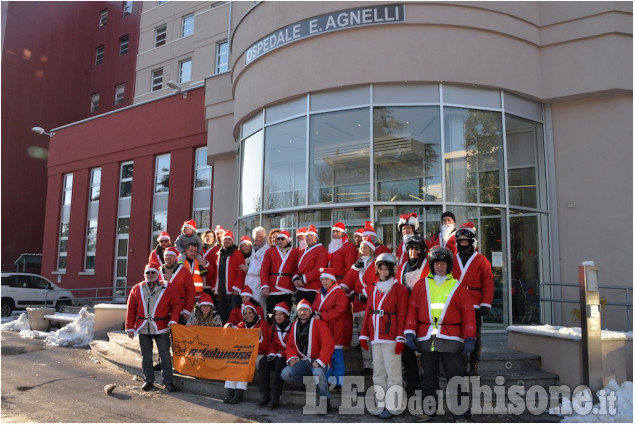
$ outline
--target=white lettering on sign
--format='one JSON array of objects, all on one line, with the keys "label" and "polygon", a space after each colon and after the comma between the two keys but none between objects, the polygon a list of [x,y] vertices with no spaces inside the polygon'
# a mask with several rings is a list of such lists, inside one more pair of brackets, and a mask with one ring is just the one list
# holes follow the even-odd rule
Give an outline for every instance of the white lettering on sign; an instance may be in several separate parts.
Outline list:
[{"label": "white lettering on sign", "polygon": [[357,8],[340,11],[322,15],[292,24],[278,30],[264,37],[249,47],[245,53],[245,66],[267,53],[290,43],[322,33],[368,25],[399,23],[405,23],[405,4],[391,4]]}]

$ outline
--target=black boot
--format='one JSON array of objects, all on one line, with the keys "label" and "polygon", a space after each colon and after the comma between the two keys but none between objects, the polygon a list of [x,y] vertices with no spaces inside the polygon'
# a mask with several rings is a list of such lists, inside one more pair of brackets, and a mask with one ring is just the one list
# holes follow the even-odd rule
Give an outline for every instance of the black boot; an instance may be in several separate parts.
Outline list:
[{"label": "black boot", "polygon": [[278,394],[274,394],[271,398],[270,403],[269,401],[268,407],[273,409],[274,408],[278,407],[280,398],[280,395]]},{"label": "black boot", "polygon": [[235,392],[233,396],[229,402],[231,404],[236,404],[240,403],[243,399],[243,396],[244,390],[240,389],[235,389]]},{"label": "black boot", "polygon": [[226,396],[224,397],[223,402],[226,403],[231,403],[229,402],[233,399],[236,390],[232,388],[227,388]]},{"label": "black boot", "polygon": [[266,406],[269,402],[271,398],[269,394],[270,393],[265,393],[261,392],[260,394],[260,398],[257,404],[259,406]]}]

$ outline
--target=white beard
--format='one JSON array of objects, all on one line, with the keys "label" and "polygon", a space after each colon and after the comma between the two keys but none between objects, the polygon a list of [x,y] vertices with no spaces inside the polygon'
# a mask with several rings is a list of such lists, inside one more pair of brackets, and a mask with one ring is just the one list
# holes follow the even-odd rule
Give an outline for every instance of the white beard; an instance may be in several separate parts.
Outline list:
[{"label": "white beard", "polygon": [[307,244],[306,240],[303,239],[298,242],[298,248],[301,249],[306,250],[307,246]]},{"label": "white beard", "polygon": [[340,237],[340,239],[332,239],[330,243],[329,242],[328,253],[331,254],[332,254],[343,246],[343,241]]},{"label": "white beard", "polygon": [[437,286],[441,286],[445,281],[446,279],[446,275],[437,275],[435,274],[434,276],[435,282]]},{"label": "white beard", "polygon": [[385,281],[377,281],[375,285],[377,289],[381,292],[385,294],[389,292],[396,280],[392,277]]},{"label": "white beard", "polygon": [[444,246],[447,242],[452,232],[453,230],[454,232],[455,226],[453,225],[442,225],[441,234],[442,245]]},{"label": "white beard", "polygon": [[417,269],[417,270],[412,271],[405,274],[405,281],[407,286],[410,290],[414,289],[415,284],[417,283],[420,278],[421,274],[421,270]]}]

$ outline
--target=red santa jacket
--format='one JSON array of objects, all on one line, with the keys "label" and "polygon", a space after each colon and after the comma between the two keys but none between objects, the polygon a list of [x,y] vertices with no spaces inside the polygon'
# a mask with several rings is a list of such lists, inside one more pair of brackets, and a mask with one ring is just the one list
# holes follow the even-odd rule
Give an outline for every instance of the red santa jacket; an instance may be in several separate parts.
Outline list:
[{"label": "red santa jacket", "polygon": [[162,257],[158,255],[156,249],[155,249],[150,253],[148,262],[151,263],[156,263],[160,265],[163,265],[163,258],[160,258]]},{"label": "red santa jacket", "polygon": [[408,260],[408,252],[406,248],[405,247],[405,243],[402,241],[397,248],[396,252],[396,256],[398,261],[398,265],[401,265]]},{"label": "red santa jacket", "polygon": [[210,289],[214,282],[216,274],[216,255],[220,248],[219,246],[215,244],[210,249],[203,248],[201,255],[207,262],[207,266],[204,268],[209,272],[204,277],[204,286]]},{"label": "red santa jacket", "polygon": [[384,293],[380,291],[377,285],[381,285],[385,282],[378,281],[370,292],[368,298],[367,305],[362,328],[359,338],[369,340],[371,344],[379,343],[400,342],[405,342],[404,331],[408,306],[408,290],[396,280],[393,279],[394,283],[388,293]]},{"label": "red santa jacket", "polygon": [[316,244],[311,247],[307,247],[299,259],[294,278],[291,280],[295,280],[296,276],[302,276],[302,280],[305,284],[303,290],[316,292],[320,290],[321,286],[320,277],[321,273],[319,268],[326,268],[328,263],[328,252],[326,248],[320,244]]},{"label": "red santa jacket", "polygon": [[358,270],[351,266],[347,274],[345,284],[357,295],[353,302],[353,313],[360,315],[366,310],[366,302],[359,301],[359,296],[362,294],[367,297],[374,283],[378,279],[375,268],[375,261],[373,260],[366,269]]},{"label": "red santa jacket", "polygon": [[481,306],[490,307],[493,299],[494,289],[494,284],[493,275],[490,263],[484,255],[474,252],[464,266],[457,253],[454,255],[453,268],[452,273],[454,278],[458,280],[460,284],[466,288],[473,301],[473,305],[477,310]]},{"label": "red santa jacket", "polygon": [[[358,260],[358,251],[354,244],[347,240],[340,248],[333,253],[330,260],[329,267],[334,269],[334,273],[337,283],[344,283],[346,275],[351,266]],[[345,289],[351,289],[349,286]]]},{"label": "red santa jacket", "polygon": [[286,351],[287,345],[289,338],[291,326],[290,322],[282,331],[274,321],[270,328],[270,335],[268,347],[269,347],[269,354],[273,354],[279,357],[286,359]]},{"label": "red santa jacket", "polygon": [[334,349],[334,343],[333,338],[326,322],[322,320],[316,320],[313,315],[309,320],[309,333],[307,354],[300,352],[297,340],[297,331],[299,319],[292,324],[289,334],[289,338],[287,343],[286,354],[287,363],[291,360],[295,358],[302,360],[308,360],[315,361],[323,367],[329,365]]},{"label": "red santa jacket", "polygon": [[260,271],[260,276],[261,288],[269,287],[270,295],[278,295],[291,293],[295,293],[295,287],[291,281],[296,269],[299,256],[297,248],[290,248],[284,257],[279,247],[275,246],[270,248],[265,252]]},{"label": "red santa jacket", "polygon": [[[268,323],[263,319],[259,319],[250,329],[255,329],[259,328],[262,329],[262,333],[259,338],[258,355],[267,355],[269,352],[269,347],[268,343],[270,338],[269,331],[270,333],[270,327]],[[237,328],[247,328],[247,327],[244,321],[242,321],[238,324]]]},{"label": "red santa jacket", "polygon": [[424,259],[419,269],[420,272],[416,274],[411,286],[407,282],[408,279],[412,279],[414,277],[406,278],[405,267],[407,260],[402,264],[399,267],[395,277],[399,282],[399,283],[408,288],[409,292],[413,290],[416,283],[423,278],[427,277],[430,271],[429,266],[427,259]]},{"label": "red santa jacket", "polygon": [[[129,295],[125,325],[126,332],[132,331],[136,334],[146,325],[153,327],[156,334],[168,333],[170,330],[169,324],[177,324],[181,311],[181,302],[176,286],[169,283],[157,283],[158,286],[162,288],[158,299],[152,311],[147,311],[147,304],[142,287],[148,284],[144,281],[135,285],[132,289]],[[148,318],[153,319],[148,322]]]},{"label": "red santa jacket", "polygon": [[[175,285],[178,290],[179,298],[182,304],[181,313],[185,313],[191,315],[193,311],[195,303],[196,292],[192,275],[184,265],[177,264],[176,268],[172,274],[168,282]],[[164,272],[164,265],[160,270],[160,279],[165,281]]]},{"label": "red santa jacket", "polygon": [[[226,323],[231,323],[233,326],[237,327],[243,320],[242,310],[242,306],[237,306],[231,310],[230,315]],[[256,314],[260,316],[261,319],[265,319],[264,312],[262,306],[258,304],[256,307]],[[253,301],[252,302],[253,305]]]},{"label": "red santa jacket", "polygon": [[[463,342],[466,337],[476,338],[476,325],[474,311],[470,297],[465,288],[456,282],[447,299],[437,325],[438,329],[437,338]],[[430,274],[428,277],[419,281],[410,295],[404,334],[414,334],[417,340],[427,340],[431,338],[433,331],[433,320],[431,312],[431,305],[428,292],[428,285],[435,285],[434,278]]]},{"label": "red santa jacket", "polygon": [[392,254],[392,251],[385,245],[382,244],[377,246],[374,253],[375,253],[375,256],[377,256],[383,253],[388,253]]},{"label": "red santa jacket", "polygon": [[445,245],[441,245],[441,234],[437,233],[428,243],[429,250],[436,246],[443,246],[449,249],[454,254],[456,254],[457,250],[456,246],[455,233],[457,231],[453,231]]},{"label": "red santa jacket", "polygon": [[[245,264],[244,256],[239,249],[235,249],[230,257],[228,255],[225,266],[225,278],[226,276],[225,288],[226,294],[231,294],[233,290],[241,292],[244,286],[246,272],[242,270],[237,266]],[[218,294],[219,284],[219,270],[218,270],[221,252],[220,250],[216,253],[215,266],[215,277],[212,289],[215,294]]]},{"label": "red santa jacket", "polygon": [[317,295],[312,306],[313,311],[319,312],[320,319],[327,323],[333,337],[336,350],[340,349],[349,342],[346,338],[347,333],[345,327],[346,322],[344,316],[350,307],[350,303],[344,292],[337,284],[333,284],[324,296],[320,291]]}]

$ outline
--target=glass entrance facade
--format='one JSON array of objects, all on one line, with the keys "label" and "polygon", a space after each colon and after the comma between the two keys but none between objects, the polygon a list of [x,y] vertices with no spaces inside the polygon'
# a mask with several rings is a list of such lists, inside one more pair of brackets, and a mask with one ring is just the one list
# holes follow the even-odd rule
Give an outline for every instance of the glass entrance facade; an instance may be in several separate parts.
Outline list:
[{"label": "glass entrance facade", "polygon": [[312,223],[319,229],[321,242],[328,243],[332,224],[342,220],[349,230],[349,236],[367,220],[372,220],[382,242],[394,251],[400,240],[396,226],[399,215],[416,211],[420,222],[419,232],[428,239],[439,230],[442,211],[451,210],[457,218],[457,226],[468,221],[474,222],[478,232],[478,249],[492,264],[495,282],[494,306],[486,320],[486,328],[501,328],[510,324],[542,322],[550,313],[539,306],[539,283],[550,278],[547,187],[542,105],[503,91],[439,84],[374,84],[349,89],[311,94],[264,109],[241,126],[239,165],[240,173],[239,234],[248,234],[258,225],[292,231]]}]

